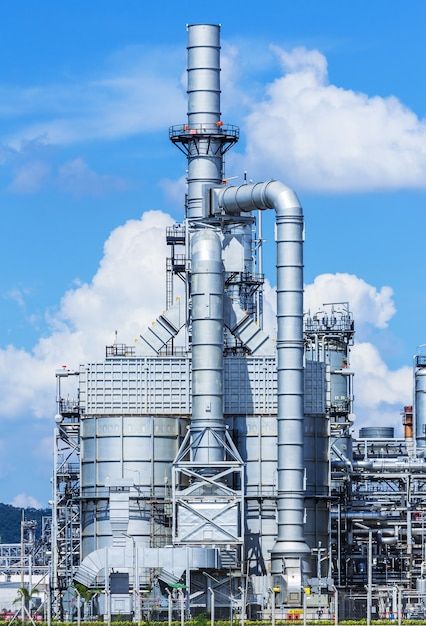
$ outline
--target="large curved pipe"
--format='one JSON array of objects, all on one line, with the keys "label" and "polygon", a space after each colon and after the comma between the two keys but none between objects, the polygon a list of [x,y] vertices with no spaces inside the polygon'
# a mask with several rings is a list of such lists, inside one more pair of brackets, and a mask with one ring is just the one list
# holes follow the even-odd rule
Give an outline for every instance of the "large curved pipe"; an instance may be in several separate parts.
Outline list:
[{"label": "large curved pipe", "polygon": [[301,574],[308,575],[310,568],[310,550],[305,540],[304,531],[304,484],[305,472],[303,447],[304,439],[304,347],[303,322],[303,214],[301,205],[294,191],[279,181],[266,182],[219,189],[216,194],[218,208],[229,214],[236,214],[261,209],[274,208],[276,213],[277,321],[277,383],[278,405],[277,415],[278,427],[278,495],[277,501],[278,527],[276,542],[272,550],[272,572],[277,575],[286,571],[286,559],[301,559]]}]

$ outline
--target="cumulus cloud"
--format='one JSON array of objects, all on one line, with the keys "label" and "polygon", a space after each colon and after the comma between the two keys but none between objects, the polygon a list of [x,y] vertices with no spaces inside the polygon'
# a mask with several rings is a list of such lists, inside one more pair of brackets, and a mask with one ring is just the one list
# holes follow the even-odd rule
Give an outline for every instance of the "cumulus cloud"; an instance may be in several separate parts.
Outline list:
[{"label": "cumulus cloud", "polygon": [[[399,413],[403,405],[411,402],[412,386],[412,367],[403,367],[391,370],[382,358],[378,349],[373,343],[361,340],[352,347],[350,365],[354,373],[356,429],[371,423],[400,427],[401,421]],[[396,311],[391,287],[376,288],[357,276],[343,273],[336,274],[323,274],[316,277],[313,282],[305,286],[305,310],[314,313],[322,308],[323,303],[348,302],[355,319],[356,337],[362,336],[364,330],[368,328],[377,333],[386,328]],[[267,281],[265,287],[264,298],[264,316],[265,326],[271,335],[275,336],[276,291]]]},{"label": "cumulus cloud", "polygon": [[19,508],[30,508],[39,509],[43,508],[42,504],[38,500],[32,496],[25,493],[20,493],[14,497],[10,503],[13,506]]},{"label": "cumulus cloud", "polygon": [[398,428],[401,424],[400,411],[403,405],[412,403],[412,368],[407,366],[392,370],[387,365],[382,358],[377,348],[371,343],[363,342],[354,344],[351,355],[351,366],[355,373],[354,385],[355,389],[355,405],[357,417],[357,428],[366,425],[390,425]]},{"label": "cumulus cloud", "polygon": [[395,97],[372,96],[330,84],[327,69],[327,60],[321,52],[301,47],[288,51],[274,46],[273,50],[280,60],[285,75],[266,85],[264,97],[254,103],[244,122],[247,144],[247,150],[244,159],[247,167],[261,177],[274,175],[283,178],[300,189],[342,192],[405,188],[424,188],[426,184],[426,121],[418,116]]},{"label": "cumulus cloud", "polygon": [[321,308],[324,303],[343,302],[348,302],[358,327],[368,324],[381,329],[386,327],[396,311],[393,299],[393,289],[387,285],[378,289],[355,275],[344,273],[322,274],[314,279],[313,283],[306,285],[305,292],[305,310],[314,313]]},{"label": "cumulus cloud", "polygon": [[[72,368],[87,361],[103,358],[105,345],[114,341],[117,329],[119,342],[131,343],[164,308],[165,284],[164,264],[167,251],[165,240],[165,228],[173,223],[171,216],[159,211],[148,211],[138,220],[130,220],[112,232],[105,244],[103,257],[93,279],[66,292],[57,311],[50,319],[50,333],[39,340],[32,351],[21,350],[13,346],[7,346],[0,351],[0,416],[13,417],[26,411],[37,417],[51,417],[54,412],[54,370],[64,364]],[[362,419],[370,419],[373,414],[386,421],[392,413],[398,419],[400,405],[408,400],[411,389],[409,367],[390,371],[373,343],[362,342],[353,349],[352,365],[356,374],[356,408]],[[347,274],[323,274],[306,287],[307,304],[313,312],[325,302],[349,301],[358,325],[368,325],[378,332],[386,327],[395,312],[391,289],[387,287],[376,288],[357,276]],[[275,317],[275,289],[266,281],[264,308],[265,325],[274,335]],[[49,448],[49,438],[43,444]]]},{"label": "cumulus cloud", "polygon": [[171,216],[159,211],[148,211],[143,214],[140,220],[130,220],[112,232],[105,244],[103,257],[97,272],[90,283],[85,283],[65,293],[57,311],[50,319],[50,333],[40,339],[30,352],[9,345],[0,350],[0,393],[2,400],[0,407],[0,416],[13,417],[21,414],[25,411],[37,417],[51,417],[54,413],[54,371],[63,364],[73,368],[89,360],[102,359],[105,345],[114,341],[116,329],[119,341],[130,344],[165,307],[165,260],[167,253],[165,238],[165,228],[173,223]]}]

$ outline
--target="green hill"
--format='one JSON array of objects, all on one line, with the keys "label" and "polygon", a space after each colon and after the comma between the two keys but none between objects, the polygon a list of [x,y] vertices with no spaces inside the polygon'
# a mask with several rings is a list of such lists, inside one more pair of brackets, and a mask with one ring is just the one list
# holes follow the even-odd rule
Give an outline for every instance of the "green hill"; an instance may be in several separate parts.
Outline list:
[{"label": "green hill", "polygon": [[[20,543],[20,525],[22,513],[22,509],[12,506],[12,505],[0,503],[0,543]],[[25,508],[25,519],[30,520],[36,520],[37,522],[36,536],[39,537],[41,532],[42,524],[42,517],[51,515],[51,509],[43,509]]]}]

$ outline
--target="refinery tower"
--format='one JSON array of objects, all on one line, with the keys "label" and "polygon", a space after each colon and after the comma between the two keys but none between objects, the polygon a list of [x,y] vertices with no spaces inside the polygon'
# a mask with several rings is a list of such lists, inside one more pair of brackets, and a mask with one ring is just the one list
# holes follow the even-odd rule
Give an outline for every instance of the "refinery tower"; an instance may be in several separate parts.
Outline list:
[{"label": "refinery tower", "polygon": [[[58,371],[58,413],[56,417],[52,569],[52,611],[58,617],[72,617],[74,589],[96,591],[91,610],[107,619],[119,615],[136,620],[154,614],[165,620],[172,610],[187,616],[214,610],[217,616],[286,617],[304,609],[313,617],[331,615],[335,609],[336,587],[363,586],[367,572],[356,564],[367,563],[368,524],[377,509],[354,492],[375,468],[366,446],[354,461],[352,434],[352,375],[348,358],[355,328],[347,304],[327,305],[322,312],[303,318],[303,212],[296,193],[283,182],[272,180],[229,187],[224,179],[224,156],[238,141],[239,129],[222,120],[220,98],[220,26],[212,24],[188,25],[187,89],[188,110],[186,122],[169,129],[170,140],[187,158],[187,186],[181,223],[168,228],[165,234],[171,255],[164,261],[167,274],[166,307],[142,334],[137,348],[117,343],[106,348],[106,359],[82,365],[78,371]],[[262,211],[274,211],[275,226],[277,337],[269,337],[263,326]],[[72,380],[78,383],[77,400],[68,400],[64,388]],[[349,550],[359,553],[353,569],[348,571]],[[344,531],[356,538],[351,549],[344,539]],[[363,478],[349,489],[355,471]],[[358,519],[367,531],[349,524]],[[377,472],[384,474],[386,458]]]}]

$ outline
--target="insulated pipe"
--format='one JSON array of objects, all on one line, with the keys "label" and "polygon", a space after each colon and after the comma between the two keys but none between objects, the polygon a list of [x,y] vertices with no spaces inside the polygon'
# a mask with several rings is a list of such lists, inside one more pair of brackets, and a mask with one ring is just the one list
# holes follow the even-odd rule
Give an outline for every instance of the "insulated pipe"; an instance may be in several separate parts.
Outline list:
[{"label": "insulated pipe", "polygon": [[223,306],[224,278],[221,242],[217,233],[209,229],[201,229],[194,234],[191,240],[192,275],[191,279],[192,299],[192,414],[190,430],[193,444],[193,461],[202,464],[216,463],[224,460],[224,447],[215,436],[215,432],[223,442],[225,426],[223,412]]},{"label": "insulated pipe", "polygon": [[302,577],[308,575],[310,568],[310,550],[304,537],[304,494],[305,490],[304,441],[304,346],[303,323],[303,214],[301,205],[295,193],[278,180],[261,183],[251,184],[217,190],[216,195],[217,204],[224,212],[232,215],[261,209],[274,208],[276,213],[277,273],[277,382],[278,408],[277,412],[278,432],[278,495],[277,499],[278,527],[276,542],[272,550],[272,574],[285,573],[290,562],[300,558]]},{"label": "insulated pipe", "polygon": [[217,135],[220,124],[220,25],[208,24],[192,24],[187,27],[188,34],[187,81],[188,109],[188,133],[196,132],[197,138],[192,141],[188,142],[187,205],[187,218],[202,218],[205,212],[203,200],[204,184],[217,185],[222,184],[223,174],[223,160],[221,146],[221,139],[210,135]]},{"label": "insulated pipe", "polygon": [[426,462],[423,460],[413,460],[409,459],[406,461],[400,461],[392,459],[376,459],[378,460],[358,461],[353,462],[353,468],[369,471],[382,472],[389,472],[402,471],[411,472],[413,471],[426,472]]}]

